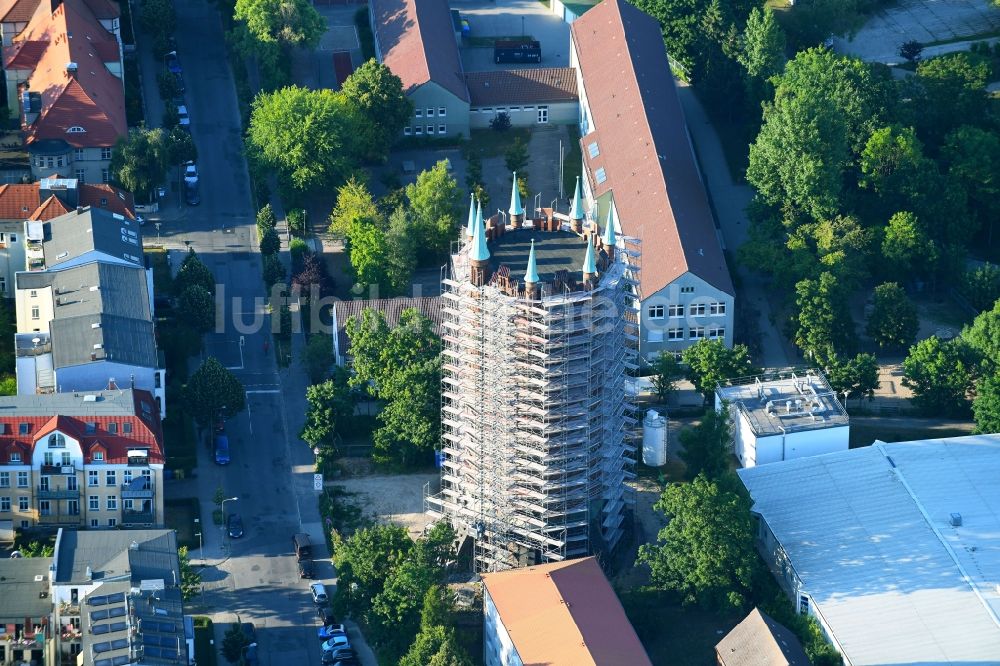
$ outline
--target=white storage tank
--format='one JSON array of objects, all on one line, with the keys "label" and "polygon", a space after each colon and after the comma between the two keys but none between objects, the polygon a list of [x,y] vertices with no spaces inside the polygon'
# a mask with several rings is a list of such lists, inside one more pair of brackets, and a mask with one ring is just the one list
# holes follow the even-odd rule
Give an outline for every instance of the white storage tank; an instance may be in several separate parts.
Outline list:
[{"label": "white storage tank", "polygon": [[665,465],[666,461],[666,449],[667,419],[655,410],[649,410],[643,421],[643,437],[642,460],[645,465],[657,467]]}]

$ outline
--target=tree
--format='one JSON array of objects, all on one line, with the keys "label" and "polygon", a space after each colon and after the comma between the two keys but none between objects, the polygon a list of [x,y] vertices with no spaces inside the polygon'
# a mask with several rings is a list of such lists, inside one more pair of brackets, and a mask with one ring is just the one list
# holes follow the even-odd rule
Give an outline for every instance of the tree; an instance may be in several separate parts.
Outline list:
[{"label": "tree", "polygon": [[923,154],[923,147],[912,128],[903,128],[896,125],[877,129],[870,137],[861,153],[859,163],[862,174],[859,184],[877,193],[887,205],[901,204],[908,205],[919,192],[914,189],[919,186],[923,174],[936,168]]},{"label": "tree", "polygon": [[115,182],[127,190],[133,192],[143,201],[152,201],[153,190],[164,181],[166,173],[167,151],[166,133],[160,128],[150,130],[133,127],[126,135],[119,138],[113,149],[109,169]]},{"label": "tree", "polygon": [[341,93],[366,121],[360,125],[359,140],[362,152],[369,161],[384,161],[392,144],[402,133],[413,112],[413,105],[405,95],[400,78],[373,58],[364,63],[345,80],[341,87]]},{"label": "tree", "polygon": [[908,298],[904,289],[894,282],[880,284],[875,288],[872,312],[867,323],[867,333],[881,348],[907,348],[916,337],[919,327],[919,322],[916,307]]},{"label": "tree", "polygon": [[882,255],[886,262],[884,274],[901,276],[925,274],[932,271],[938,257],[938,253],[933,241],[929,238],[913,213],[902,211],[894,214],[890,219],[884,235],[881,247]]},{"label": "tree", "polygon": [[386,236],[379,223],[374,218],[361,218],[352,222],[347,235],[347,240],[350,261],[356,285],[364,290],[373,285],[381,286],[386,284],[386,272],[389,250]]},{"label": "tree", "polygon": [[898,52],[901,57],[912,63],[916,62],[919,60],[924,47],[918,40],[908,40],[900,45]]},{"label": "tree", "polygon": [[732,440],[732,429],[727,405],[720,413],[710,406],[705,412],[697,426],[686,428],[681,431],[679,437],[684,450],[679,454],[686,466],[686,475],[692,479],[702,474],[710,480],[716,479],[729,472]]},{"label": "tree", "polygon": [[201,577],[200,573],[194,570],[190,563],[190,558],[187,546],[182,546],[178,548],[178,556],[181,580],[180,584],[183,601],[189,601],[197,595],[201,586]]},{"label": "tree", "polygon": [[266,285],[269,290],[276,284],[284,282],[287,276],[285,267],[278,256],[274,254],[268,254],[263,256],[263,279]]},{"label": "tree", "polygon": [[337,201],[329,219],[329,230],[331,234],[343,238],[347,237],[352,224],[362,219],[381,221],[381,215],[372,196],[364,183],[353,177],[338,189]]},{"label": "tree", "polygon": [[729,489],[720,481],[711,481],[701,474],[691,482],[669,484],[654,507],[670,521],[659,532],[657,542],[640,546],[638,560],[650,567],[655,587],[679,592],[685,604],[696,603],[708,608],[728,611],[741,609],[749,598],[757,565],[757,557],[753,544],[753,528],[750,513],[750,502],[746,497]]},{"label": "tree", "polygon": [[215,358],[210,356],[202,364],[191,376],[184,390],[184,406],[200,425],[204,427],[212,423],[223,412],[230,417],[242,411],[246,405],[246,396],[244,388],[240,381]]},{"label": "tree", "polygon": [[198,285],[214,296],[216,283],[213,275],[209,268],[199,259],[192,247],[183,261],[173,282],[176,293],[181,294],[190,286]]},{"label": "tree", "polygon": [[523,172],[527,166],[529,155],[527,147],[520,137],[515,137],[504,153],[505,164],[509,172]]},{"label": "tree", "polygon": [[1000,215],[1000,141],[995,132],[970,126],[961,126],[947,135],[942,148],[942,154],[949,167],[948,173],[959,186],[963,188],[968,198],[971,211],[978,219],[980,226],[985,225],[987,232],[987,243],[992,246],[992,232],[994,220]]},{"label": "tree", "polygon": [[31,541],[18,545],[17,550],[23,558],[37,558],[52,557],[54,553],[54,544],[42,541]]},{"label": "tree", "polygon": [[199,333],[207,333],[215,327],[216,311],[214,299],[211,293],[198,284],[192,284],[183,291],[178,300],[178,308],[182,321]]},{"label": "tree", "polygon": [[405,295],[410,287],[412,274],[416,266],[417,247],[409,215],[403,207],[399,207],[390,216],[388,230],[385,235],[386,249],[386,260],[385,275],[386,285],[392,294],[398,294]]},{"label": "tree", "polygon": [[818,280],[806,279],[796,284],[797,306],[795,343],[804,353],[821,367],[825,366],[840,353],[852,350],[855,344],[854,324],[849,311],[846,295],[834,276],[828,272],[822,272]]},{"label": "tree", "polygon": [[969,350],[965,349],[960,341],[943,342],[934,335],[919,342],[911,348],[903,364],[904,373],[903,384],[912,390],[914,394],[911,401],[918,410],[928,416],[964,417],[969,411],[969,394],[973,384],[975,363],[970,359]]},{"label": "tree", "polygon": [[816,269],[827,270],[833,274],[845,290],[859,289],[868,279],[876,244],[876,236],[873,230],[862,226],[853,216],[836,216],[835,218],[801,226],[789,237],[788,248],[795,249],[796,236],[804,234],[808,237],[802,240],[801,248],[814,246],[812,250],[816,256],[818,266],[799,277],[806,277],[813,274]]},{"label": "tree", "polygon": [[447,161],[441,160],[433,167],[420,173],[416,182],[407,186],[405,192],[410,205],[410,211],[413,232],[417,246],[417,257],[419,265],[426,265],[448,254],[450,242],[454,236],[459,221],[459,196],[458,185],[454,178],[449,174]]},{"label": "tree", "polygon": [[293,284],[298,285],[302,293],[308,298],[312,299],[312,290],[315,289],[318,297],[322,298],[328,295],[334,286],[332,280],[328,274],[322,260],[313,253],[307,253],[301,261],[301,270],[292,277]]},{"label": "tree", "polygon": [[972,404],[972,408],[976,425],[975,433],[980,434],[987,434],[1000,433],[1000,376],[985,376],[976,386],[976,396]]},{"label": "tree", "polygon": [[256,225],[258,232],[258,238],[262,237],[264,233],[269,229],[274,229],[277,224],[277,220],[270,203],[266,203],[257,213],[256,218]]},{"label": "tree", "polygon": [[754,371],[748,348],[744,345],[735,345],[731,350],[720,340],[702,339],[682,352],[682,362],[688,367],[686,378],[693,383],[696,389],[703,394],[706,403],[710,402],[714,395],[717,385],[724,380],[751,375]]},{"label": "tree", "polygon": [[313,384],[323,381],[334,361],[331,337],[325,334],[319,333],[310,336],[303,355],[303,363]]},{"label": "tree", "polygon": [[987,115],[986,111],[987,97],[985,88],[991,77],[991,68],[988,60],[981,56],[966,52],[957,52],[921,61],[917,67],[916,83],[920,113],[916,117],[923,133],[929,140],[937,140],[954,127],[980,124]]},{"label": "tree", "polygon": [[447,627],[452,626],[454,619],[453,595],[445,585],[433,585],[426,591],[421,612],[421,630],[425,630],[435,626],[442,626]]},{"label": "tree", "polygon": [[285,180],[299,192],[331,186],[346,175],[354,163],[357,152],[356,141],[358,122],[356,114],[343,96],[328,89],[312,90],[296,86],[291,86],[273,92],[258,94],[252,105],[248,133],[248,142],[256,157],[268,165],[278,169]]},{"label": "tree", "polygon": [[265,256],[276,255],[280,248],[280,239],[275,228],[268,228],[259,239],[259,249],[261,254]]},{"label": "tree", "polygon": [[496,132],[505,132],[510,129],[511,123],[510,114],[506,112],[499,112],[489,122],[489,127]]},{"label": "tree", "polygon": [[748,91],[751,100],[757,101],[770,98],[769,79],[780,73],[786,61],[785,54],[785,35],[771,8],[766,5],[762,10],[756,7],[751,10],[743,33],[742,48],[737,55],[737,59],[746,71]]},{"label": "tree", "polygon": [[973,270],[965,271],[961,281],[960,290],[972,307],[981,312],[990,309],[1000,298],[1000,267],[987,263]]},{"label": "tree", "polygon": [[675,381],[684,375],[677,359],[672,353],[661,351],[652,365],[653,375],[652,382],[654,390],[660,403],[666,403],[675,389]]},{"label": "tree", "polygon": [[248,32],[261,42],[278,42],[283,45],[315,48],[326,29],[326,21],[307,0],[236,0],[233,18],[245,22]]},{"label": "tree", "polygon": [[167,104],[173,103],[173,100],[181,96],[180,84],[176,75],[169,71],[164,69],[157,73],[157,82],[159,93],[163,102]]},{"label": "tree", "polygon": [[854,397],[860,399],[865,398],[872,399],[875,391],[879,385],[879,366],[874,354],[860,353],[845,361],[837,359],[832,360],[827,369],[827,377],[833,390],[843,396],[846,405],[847,399]]},{"label": "tree", "polygon": [[982,367],[983,374],[989,374],[1000,372],[1000,301],[998,299],[992,308],[977,315],[972,324],[963,330],[960,337],[961,342],[979,357],[979,362]]},{"label": "tree", "polygon": [[[168,35],[176,30],[176,14],[172,3],[168,0],[146,0],[141,4],[140,23],[144,31],[150,34],[163,34]],[[158,57],[164,55],[157,53]]]},{"label": "tree", "polygon": [[175,166],[181,165],[189,161],[197,161],[197,148],[190,133],[182,128],[176,127],[170,131],[167,140],[167,160],[170,165]]},{"label": "tree", "polygon": [[225,659],[232,664],[242,663],[244,651],[249,644],[249,639],[243,630],[240,623],[236,622],[231,624],[230,628],[226,630],[222,645],[222,654]]},{"label": "tree", "polygon": [[347,381],[347,372],[337,366],[328,380],[308,386],[306,390],[307,409],[305,423],[299,437],[311,447],[323,449],[333,453],[335,431],[352,417],[354,412],[354,403]]}]

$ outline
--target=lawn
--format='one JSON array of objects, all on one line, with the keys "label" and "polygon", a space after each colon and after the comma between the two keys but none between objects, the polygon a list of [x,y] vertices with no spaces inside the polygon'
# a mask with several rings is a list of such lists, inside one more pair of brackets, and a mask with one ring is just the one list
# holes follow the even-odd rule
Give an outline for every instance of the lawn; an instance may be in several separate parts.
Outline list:
[{"label": "lawn", "polygon": [[165,499],[165,520],[167,528],[176,530],[178,545],[182,547],[187,547],[190,552],[199,547],[199,542],[195,520],[200,518],[200,506],[197,498]]},{"label": "lawn", "polygon": [[213,643],[214,639],[214,631],[213,622],[208,618],[204,616],[194,616],[194,630],[195,634],[194,641],[195,661],[200,666],[217,666],[217,655],[215,647]]}]

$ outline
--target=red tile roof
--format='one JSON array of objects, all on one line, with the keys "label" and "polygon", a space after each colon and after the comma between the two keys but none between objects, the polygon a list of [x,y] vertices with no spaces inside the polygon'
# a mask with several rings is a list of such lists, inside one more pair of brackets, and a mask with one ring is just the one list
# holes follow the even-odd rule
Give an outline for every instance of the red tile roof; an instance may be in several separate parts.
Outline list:
[{"label": "red tile roof", "polygon": [[429,81],[433,81],[463,101],[469,101],[452,20],[447,0],[370,0],[373,26],[384,64],[401,79],[404,92],[408,92]]},{"label": "red tile roof", "polygon": [[30,21],[41,3],[40,0],[2,0],[0,3],[0,23],[26,23]]},{"label": "red tile roof", "polygon": [[[43,42],[47,45],[28,80],[28,90],[41,94],[42,109],[38,117],[26,130],[26,143],[47,139],[63,140],[73,147],[111,146],[127,131],[122,81],[110,72],[104,62],[119,62],[118,47],[114,36],[105,29],[87,8],[64,3],[51,13],[39,12],[19,37],[17,42]],[[66,63],[76,63],[78,70],[74,76],[67,72]],[[29,48],[15,44],[8,48],[8,53]],[[68,128],[82,126],[86,132],[68,133]],[[19,54],[14,54],[11,60],[16,60]]]},{"label": "red tile roof", "polygon": [[552,666],[583,666],[606,665],[651,666],[651,662],[624,612],[621,603],[594,557],[482,575],[483,583],[512,642],[522,663]]},{"label": "red tile roof", "polygon": [[[40,415],[18,416],[15,410],[0,417],[4,432],[0,436],[0,465],[9,463],[11,452],[21,452],[23,464],[30,464],[30,457],[35,443],[57,429],[80,441],[85,463],[89,464],[94,450],[105,452],[105,462],[113,464],[126,464],[128,450],[139,448],[148,449],[149,463],[164,464],[163,436],[158,409],[151,394],[146,391],[134,390],[131,414],[93,416]],[[123,433],[123,423],[132,423],[132,433]],[[20,426],[23,422],[28,424],[28,434],[20,435]],[[96,424],[93,433],[87,434],[87,422]],[[144,402],[151,408],[150,414],[146,416],[142,406]],[[108,432],[108,425],[116,424],[117,433]]]},{"label": "red tile roof", "polygon": [[[580,140],[589,182],[595,183],[595,197],[611,191],[624,233],[641,239],[643,256],[641,280],[644,297],[654,294],[688,271],[725,293],[735,294],[722,251],[708,199],[695,159],[657,21],[623,0],[604,0],[571,24],[571,33],[593,122],[593,131]],[[598,185],[593,174],[603,167],[607,180]],[[596,141],[600,154],[591,159],[587,146]]]},{"label": "red tile roof", "polygon": [[466,73],[465,77],[468,88],[472,106],[487,106],[507,104],[520,104],[568,102],[578,101],[577,81],[575,68],[530,68]]},{"label": "red tile roof", "polygon": [[[40,182],[25,184],[0,184],[0,220],[39,220],[46,221],[70,211],[69,204],[52,195],[42,203],[40,199]],[[131,219],[135,219],[133,195],[107,184],[78,184],[77,191],[80,206],[92,206],[123,215]]]},{"label": "red tile roof", "polygon": [[117,3],[110,0],[83,0],[84,4],[89,8],[94,16],[99,19],[110,19],[119,18],[121,14],[120,8]]},{"label": "red tile roof", "polygon": [[34,70],[48,46],[49,41],[19,41],[3,49],[4,69],[27,70]]}]

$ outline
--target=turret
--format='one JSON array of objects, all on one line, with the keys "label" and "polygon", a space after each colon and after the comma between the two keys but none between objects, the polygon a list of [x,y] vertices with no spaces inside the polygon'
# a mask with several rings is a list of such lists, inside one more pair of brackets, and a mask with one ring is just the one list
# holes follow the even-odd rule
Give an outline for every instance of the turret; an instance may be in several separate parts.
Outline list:
[{"label": "turret", "polygon": [[537,270],[536,258],[534,240],[531,240],[531,247],[529,255],[527,268],[524,279],[525,285],[526,298],[530,300],[538,300],[540,292],[539,285],[540,282]]},{"label": "turret", "polygon": [[487,246],[485,226],[482,216],[480,205],[477,211],[474,233],[469,251],[470,267],[470,279],[475,286],[480,287],[485,284],[488,271],[490,254]]},{"label": "turret", "polygon": [[597,271],[594,247],[593,243],[588,240],[587,245],[586,253],[582,269],[584,283],[590,283],[597,277]]},{"label": "turret", "polygon": [[510,216],[511,224],[514,229],[519,229],[523,223],[525,210],[522,207],[516,171],[513,176],[510,206],[508,211]]},{"label": "turret", "polygon": [[607,222],[602,241],[608,255],[609,261],[614,261],[615,251],[617,240],[615,228],[617,218],[616,217],[614,205],[612,199],[608,214]]},{"label": "turret", "polygon": [[571,228],[574,233],[582,233],[582,228],[583,220],[585,215],[582,201],[580,180],[579,175],[576,180],[576,184],[573,202],[569,215],[571,222]]},{"label": "turret", "polygon": [[467,240],[471,240],[474,234],[476,215],[476,202],[474,193],[470,193],[470,203],[466,231]]}]

